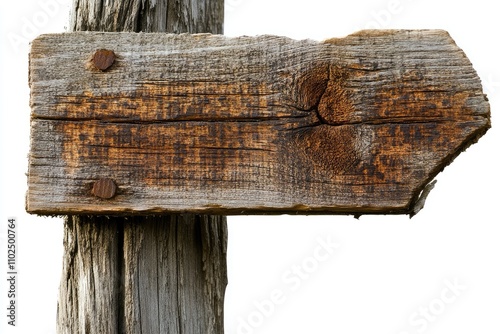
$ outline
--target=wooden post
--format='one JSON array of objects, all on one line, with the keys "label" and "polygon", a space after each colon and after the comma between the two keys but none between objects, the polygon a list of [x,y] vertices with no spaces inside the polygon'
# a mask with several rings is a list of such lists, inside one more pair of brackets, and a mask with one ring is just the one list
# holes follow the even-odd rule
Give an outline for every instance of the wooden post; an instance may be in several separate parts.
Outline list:
[{"label": "wooden post", "polygon": [[[64,241],[65,251],[58,309],[58,334],[93,333],[187,333],[192,334],[223,333],[223,305],[225,288],[227,283],[226,256],[227,234],[226,218],[222,216],[185,214],[148,217],[67,216],[65,224]],[[159,0],[155,1],[133,0],[114,1],[92,0],[75,0],[70,28],[74,31],[118,31],[188,33],[208,32],[218,34],[223,33],[223,0]]]},{"label": "wooden post", "polygon": [[438,30],[394,31],[364,31],[342,38],[323,42],[300,41],[274,36],[228,38],[220,35],[183,35],[120,33],[78,33],[41,36],[32,43],[30,69],[32,100],[32,153],[30,160],[27,210],[39,214],[144,214],[189,212],[206,214],[335,213],[367,214],[372,213],[417,213],[429,190],[428,183],[456,156],[486,132],[490,126],[489,105],[471,63],[446,32]]}]

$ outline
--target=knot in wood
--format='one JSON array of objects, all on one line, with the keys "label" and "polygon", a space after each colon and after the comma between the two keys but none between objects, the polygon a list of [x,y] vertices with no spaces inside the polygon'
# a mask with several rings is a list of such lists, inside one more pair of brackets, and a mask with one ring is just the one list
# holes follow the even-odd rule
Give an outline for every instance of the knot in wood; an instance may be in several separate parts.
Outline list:
[{"label": "knot in wood", "polygon": [[351,116],[354,111],[354,107],[349,97],[349,94],[344,87],[345,83],[348,78],[348,73],[346,70],[330,64],[317,64],[301,75],[296,82],[296,91],[294,97],[297,108],[301,110],[315,111],[322,124],[339,125],[349,123]]}]

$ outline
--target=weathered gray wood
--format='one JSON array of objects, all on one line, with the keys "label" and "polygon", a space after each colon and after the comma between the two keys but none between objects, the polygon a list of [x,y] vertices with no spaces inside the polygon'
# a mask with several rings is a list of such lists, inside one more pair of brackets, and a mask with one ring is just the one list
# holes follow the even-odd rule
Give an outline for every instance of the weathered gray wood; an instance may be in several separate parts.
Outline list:
[{"label": "weathered gray wood", "polygon": [[65,221],[64,242],[65,251],[63,265],[58,306],[58,333],[62,334],[85,333],[122,333],[123,316],[121,309],[125,301],[122,295],[122,268],[123,263],[122,240],[123,234],[121,222],[115,219],[104,222],[101,217],[90,217],[68,216]]},{"label": "weathered gray wood", "polygon": [[157,0],[153,1],[135,0],[74,0],[73,11],[70,24],[70,31],[101,31],[112,32],[123,31],[146,32],[193,33],[200,33],[207,32],[215,34],[223,34],[224,2],[213,0]]},{"label": "weathered gray wood", "polygon": [[[186,214],[155,217],[141,217],[68,216],[65,225],[65,251],[58,309],[58,334],[81,334],[165,333],[223,334],[223,307],[225,287],[227,283],[226,254],[227,242],[226,217]],[[221,32],[223,19],[223,0],[173,1],[113,1],[77,0],[74,5],[72,30],[136,31],[181,32]],[[103,182],[107,190],[95,188],[90,190],[106,198],[113,193],[109,191],[109,182]]]},{"label": "weathered gray wood", "polygon": [[[489,105],[476,72],[465,55],[444,30],[363,31],[344,38],[318,42],[307,40],[299,41],[273,36],[229,38],[215,35],[176,35],[120,33],[80,33],[43,36],[33,42],[30,61],[32,119],[32,150],[29,173],[28,210],[35,213],[142,213],[189,212],[234,214],[247,213],[412,213],[423,189],[455,156],[485,133],[490,126]],[[93,196],[91,189],[100,178],[112,178],[118,187],[117,195],[107,201]],[[117,60],[104,72],[92,66],[92,54],[99,48],[114,50]]]},{"label": "weathered gray wood", "polygon": [[215,216],[186,214],[161,217],[133,217],[109,218],[93,216],[68,216],[65,226],[65,253],[58,311],[58,333],[223,333],[223,314],[224,294],[227,281],[226,257],[227,233],[225,217]]}]

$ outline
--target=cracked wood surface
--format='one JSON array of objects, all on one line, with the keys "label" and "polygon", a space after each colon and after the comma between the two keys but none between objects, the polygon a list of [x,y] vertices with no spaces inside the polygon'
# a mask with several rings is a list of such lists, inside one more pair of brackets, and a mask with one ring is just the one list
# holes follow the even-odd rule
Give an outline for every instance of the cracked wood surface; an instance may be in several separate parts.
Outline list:
[{"label": "cracked wood surface", "polygon": [[[273,213],[411,213],[424,187],[454,158],[487,131],[490,125],[489,105],[476,72],[465,55],[444,30],[386,30],[360,32],[346,37],[319,42],[272,36],[230,38],[218,35],[180,35],[133,33],[76,33],[41,36],[33,42],[30,57],[30,76],[32,119],[32,133],[27,202],[28,211],[41,214],[86,213],[111,214],[188,212],[230,214]],[[116,196],[106,200],[92,196],[93,183],[102,178],[113,179],[117,187]],[[92,55],[98,49],[112,49],[116,55],[115,63],[105,72],[92,66]]]}]

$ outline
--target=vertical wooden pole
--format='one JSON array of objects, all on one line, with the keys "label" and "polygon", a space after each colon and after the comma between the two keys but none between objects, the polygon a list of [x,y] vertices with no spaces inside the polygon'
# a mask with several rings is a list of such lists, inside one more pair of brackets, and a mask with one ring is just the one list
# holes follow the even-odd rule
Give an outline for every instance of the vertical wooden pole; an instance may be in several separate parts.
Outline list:
[{"label": "vertical wooden pole", "polygon": [[[67,216],[65,224],[64,241],[65,250],[58,308],[58,334],[154,333],[185,333],[194,334],[223,333],[223,310],[224,294],[227,281],[226,255],[227,239],[227,225],[225,216],[184,214],[153,217],[138,217]],[[218,34],[223,32],[224,0],[74,0],[71,27],[72,31],[141,31],[146,32],[195,33],[208,32]]]}]

